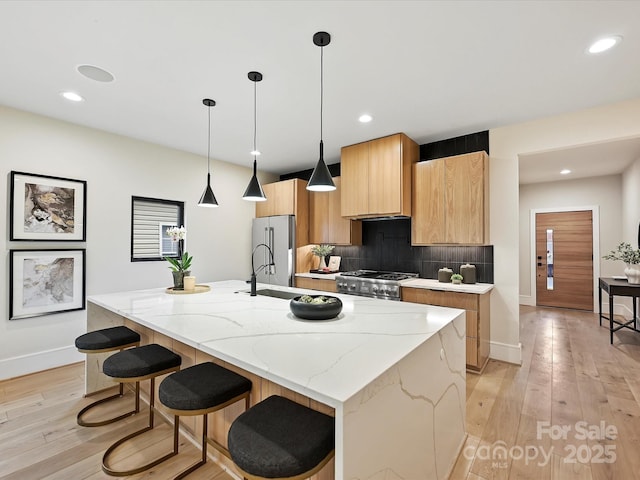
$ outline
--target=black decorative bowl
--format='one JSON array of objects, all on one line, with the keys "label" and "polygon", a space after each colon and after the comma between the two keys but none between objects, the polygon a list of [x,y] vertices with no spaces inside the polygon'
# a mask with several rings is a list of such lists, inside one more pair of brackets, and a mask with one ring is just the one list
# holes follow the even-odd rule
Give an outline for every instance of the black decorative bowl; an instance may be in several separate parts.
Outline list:
[{"label": "black decorative bowl", "polygon": [[[309,320],[325,320],[334,318],[339,315],[342,309],[343,305],[339,298],[325,295],[303,295],[291,299],[290,304],[291,312],[297,317]],[[328,301],[320,303],[313,303],[302,301],[300,300],[304,297],[306,299],[310,298],[315,299],[319,297],[322,297]]]}]

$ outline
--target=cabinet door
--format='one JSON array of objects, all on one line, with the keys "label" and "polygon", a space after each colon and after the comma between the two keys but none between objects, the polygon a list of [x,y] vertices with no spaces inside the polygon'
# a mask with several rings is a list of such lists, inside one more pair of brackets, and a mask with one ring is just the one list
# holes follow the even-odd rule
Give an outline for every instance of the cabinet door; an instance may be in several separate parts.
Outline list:
[{"label": "cabinet door", "polygon": [[295,191],[295,186],[294,179],[262,185],[267,200],[263,202],[256,202],[256,217],[262,217],[278,215],[294,215]]},{"label": "cabinet door", "polygon": [[391,136],[369,141],[368,184],[369,189],[368,196],[368,213],[373,215],[382,214],[400,214],[402,210],[402,159],[401,134]]},{"label": "cabinet door", "polygon": [[445,160],[432,160],[418,163],[414,165],[413,180],[412,231],[412,245],[420,245],[442,243],[446,242],[445,231],[445,197],[444,193],[445,177]]},{"label": "cabinet door", "polygon": [[476,154],[462,155],[446,159],[446,243],[472,244],[482,244],[485,240],[485,156],[482,152]]},{"label": "cabinet door", "polygon": [[347,217],[351,217],[367,214],[369,210],[368,199],[368,184],[369,168],[368,164],[369,152],[369,142],[343,147],[341,151],[341,175],[343,190],[341,196],[341,215]]},{"label": "cabinet door", "polygon": [[[309,197],[309,242],[313,244],[330,243],[330,228],[331,218],[333,214],[330,209],[330,198],[338,190],[330,192],[310,192]],[[337,215],[340,215],[339,210]]]}]

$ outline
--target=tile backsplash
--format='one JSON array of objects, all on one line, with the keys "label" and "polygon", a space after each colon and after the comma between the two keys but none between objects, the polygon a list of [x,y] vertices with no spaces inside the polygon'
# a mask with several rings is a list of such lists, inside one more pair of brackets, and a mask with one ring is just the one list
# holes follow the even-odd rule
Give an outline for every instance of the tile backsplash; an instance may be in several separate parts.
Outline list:
[{"label": "tile backsplash", "polygon": [[437,278],[437,273],[440,268],[447,267],[458,273],[462,264],[469,263],[476,266],[476,278],[478,283],[494,283],[494,269],[493,246],[411,246],[411,218],[363,221],[363,246],[336,246],[332,255],[342,256],[340,271],[347,271],[363,269],[419,273],[422,278]]}]

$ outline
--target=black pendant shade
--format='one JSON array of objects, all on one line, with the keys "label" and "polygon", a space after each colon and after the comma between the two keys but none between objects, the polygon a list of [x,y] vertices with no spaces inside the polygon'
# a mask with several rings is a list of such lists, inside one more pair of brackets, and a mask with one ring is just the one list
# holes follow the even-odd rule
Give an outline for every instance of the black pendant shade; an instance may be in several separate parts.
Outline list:
[{"label": "black pendant shade", "polygon": [[208,172],[207,179],[207,185],[198,203],[198,206],[207,207],[218,207],[218,203],[210,185],[210,175]]},{"label": "black pendant shade", "polygon": [[267,199],[257,177],[257,161],[256,157],[257,153],[256,143],[257,129],[257,100],[256,90],[257,82],[261,81],[263,77],[260,72],[252,71],[248,73],[248,77],[254,84],[254,126],[253,149],[254,160],[253,163],[253,173],[248,186],[243,195],[242,199],[249,201],[266,201]]},{"label": "black pendant shade", "polygon": [[218,207],[218,203],[212,190],[211,185],[210,163],[211,125],[211,107],[216,106],[216,101],[209,99],[203,99],[203,104],[208,107],[208,116],[209,120],[208,131],[208,141],[207,164],[208,169],[207,180],[207,185],[198,203],[198,206],[211,208]]},{"label": "black pendant shade", "polygon": [[331,191],[336,189],[336,187],[324,159],[323,144],[323,66],[323,47],[329,44],[331,39],[330,34],[326,32],[317,32],[313,37],[313,41],[315,45],[321,47],[321,72],[320,111],[320,134],[319,159],[316,166],[313,171],[306,188],[311,191]]},{"label": "black pendant shade", "polygon": [[248,186],[243,195],[243,200],[254,201],[265,201],[266,197],[258,179],[256,173],[257,167],[257,163],[254,158],[253,171],[253,175],[250,181]]}]

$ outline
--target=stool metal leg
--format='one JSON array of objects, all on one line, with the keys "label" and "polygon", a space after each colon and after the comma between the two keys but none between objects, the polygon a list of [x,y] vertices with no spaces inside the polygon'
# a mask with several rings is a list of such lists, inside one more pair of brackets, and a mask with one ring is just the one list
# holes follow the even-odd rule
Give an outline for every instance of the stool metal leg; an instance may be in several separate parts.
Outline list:
[{"label": "stool metal leg", "polygon": [[88,411],[99,405],[118,398],[122,398],[124,395],[124,384],[120,383],[118,393],[96,401],[85,407],[77,414],[77,422],[80,426],[89,427],[97,427],[113,423],[138,413],[139,411],[139,389],[136,390],[136,405],[134,409],[115,417],[100,421],[90,422],[84,420],[83,417]]},{"label": "stool metal leg", "polygon": [[[203,417],[202,438],[201,449],[202,453],[201,460],[184,471],[174,478],[174,480],[181,480],[194,471],[207,463],[207,448],[208,418],[208,414],[204,414]],[[178,441],[177,436],[177,428],[176,431],[176,436],[175,438],[176,450]],[[176,416],[176,423],[177,425],[180,417]]]},{"label": "stool metal leg", "polygon": [[[174,422],[174,446],[173,451],[155,460],[140,467],[128,470],[121,471],[115,470],[109,466],[108,461],[110,456],[114,450],[127,441],[133,438],[148,432],[154,428],[155,396],[155,377],[151,377],[150,386],[149,419],[147,426],[120,439],[110,446],[105,452],[103,456],[102,466],[102,470],[109,475],[116,476],[127,476],[136,474],[149,469],[157,465],[174,456],[178,453],[178,421]],[[139,380],[136,384],[136,391],[139,392]],[[137,395],[137,408],[139,405],[139,395]]]}]

